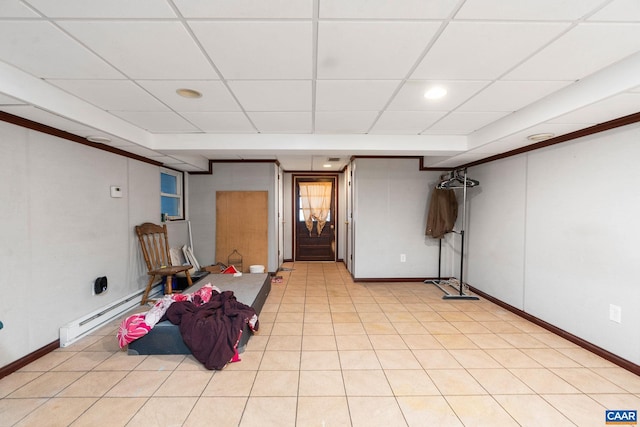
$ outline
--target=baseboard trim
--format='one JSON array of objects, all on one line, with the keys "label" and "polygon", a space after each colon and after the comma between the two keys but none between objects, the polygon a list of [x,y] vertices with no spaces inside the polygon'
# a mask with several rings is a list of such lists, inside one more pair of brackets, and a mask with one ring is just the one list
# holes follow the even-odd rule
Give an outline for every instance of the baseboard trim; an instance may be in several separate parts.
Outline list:
[{"label": "baseboard trim", "polygon": [[477,295],[527,320],[577,345],[637,375],[640,375],[640,366],[585,340],[532,315],[508,304],[469,285],[470,290]]},{"label": "baseboard trim", "polygon": [[[354,276],[353,281],[356,282],[374,282],[378,283],[383,282],[421,282],[425,281],[424,278],[355,278]],[[430,281],[431,279],[425,279]]]},{"label": "baseboard trim", "polygon": [[60,347],[60,343],[59,339],[47,345],[1,368],[0,369],[0,379],[16,371],[32,362],[49,353],[59,348]]}]

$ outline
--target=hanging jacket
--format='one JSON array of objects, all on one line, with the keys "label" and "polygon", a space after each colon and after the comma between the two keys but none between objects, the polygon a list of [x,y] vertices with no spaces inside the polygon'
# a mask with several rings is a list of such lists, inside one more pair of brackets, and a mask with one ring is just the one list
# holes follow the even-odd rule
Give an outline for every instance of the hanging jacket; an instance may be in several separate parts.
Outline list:
[{"label": "hanging jacket", "polygon": [[453,189],[439,189],[435,188],[432,193],[429,206],[426,230],[425,234],[434,238],[441,239],[447,233],[452,231],[454,227],[458,212],[458,203]]}]

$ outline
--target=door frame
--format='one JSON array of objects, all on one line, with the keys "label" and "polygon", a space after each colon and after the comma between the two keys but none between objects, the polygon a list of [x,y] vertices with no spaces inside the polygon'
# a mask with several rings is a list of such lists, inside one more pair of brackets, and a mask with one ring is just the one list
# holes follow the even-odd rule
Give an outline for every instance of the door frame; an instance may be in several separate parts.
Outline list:
[{"label": "door frame", "polygon": [[354,191],[353,180],[353,162],[350,162],[345,170],[345,180],[344,184],[345,188],[345,216],[344,221],[345,225],[344,234],[344,243],[345,247],[344,260],[347,269],[351,274],[353,271],[353,249],[354,245],[353,230],[354,223],[353,220],[353,195]]},{"label": "door frame", "polygon": [[298,203],[296,196],[297,192],[298,180],[301,179],[305,180],[324,179],[322,180],[332,179],[333,191],[334,197],[333,203],[335,212],[332,212],[334,220],[334,243],[335,247],[334,254],[334,263],[338,257],[339,235],[338,225],[339,211],[339,206],[338,202],[339,198],[339,189],[338,187],[340,174],[333,172],[324,173],[320,172],[314,173],[296,173],[292,174],[291,196],[292,240],[292,258],[295,262],[297,258],[296,233],[296,229],[298,218],[298,213],[296,210]]}]

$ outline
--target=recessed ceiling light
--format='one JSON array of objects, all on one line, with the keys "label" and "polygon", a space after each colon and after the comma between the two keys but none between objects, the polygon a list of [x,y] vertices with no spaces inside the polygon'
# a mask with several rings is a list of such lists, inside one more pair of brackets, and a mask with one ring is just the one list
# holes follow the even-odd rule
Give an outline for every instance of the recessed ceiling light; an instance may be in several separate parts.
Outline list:
[{"label": "recessed ceiling light", "polygon": [[196,98],[201,98],[203,94],[198,91],[191,89],[185,88],[181,88],[176,90],[176,93],[181,96],[187,98],[195,99]]},{"label": "recessed ceiling light", "polygon": [[323,164],[323,167],[326,168],[330,168],[333,166],[330,164]]},{"label": "recessed ceiling light", "polygon": [[538,142],[546,140],[554,137],[556,135],[553,133],[537,133],[539,134],[534,134],[527,136],[527,139],[531,141]]},{"label": "recessed ceiling light", "polygon": [[441,86],[434,86],[430,88],[424,93],[424,98],[431,100],[435,100],[443,98],[447,93],[447,89]]},{"label": "recessed ceiling light", "polygon": [[95,135],[97,136],[87,136],[86,139],[91,142],[95,143],[104,144],[111,142],[111,139],[107,137],[103,136],[99,136]]}]

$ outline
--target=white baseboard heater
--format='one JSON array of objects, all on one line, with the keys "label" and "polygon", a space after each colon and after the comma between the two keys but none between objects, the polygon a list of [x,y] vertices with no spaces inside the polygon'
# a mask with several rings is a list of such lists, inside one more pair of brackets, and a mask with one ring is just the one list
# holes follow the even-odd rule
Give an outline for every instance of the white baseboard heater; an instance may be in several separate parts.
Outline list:
[{"label": "white baseboard heater", "polygon": [[140,304],[141,299],[144,289],[142,289],[111,303],[106,306],[86,315],[79,319],[69,323],[60,328],[60,346],[65,347],[73,343],[104,324],[116,318],[127,311]]}]

